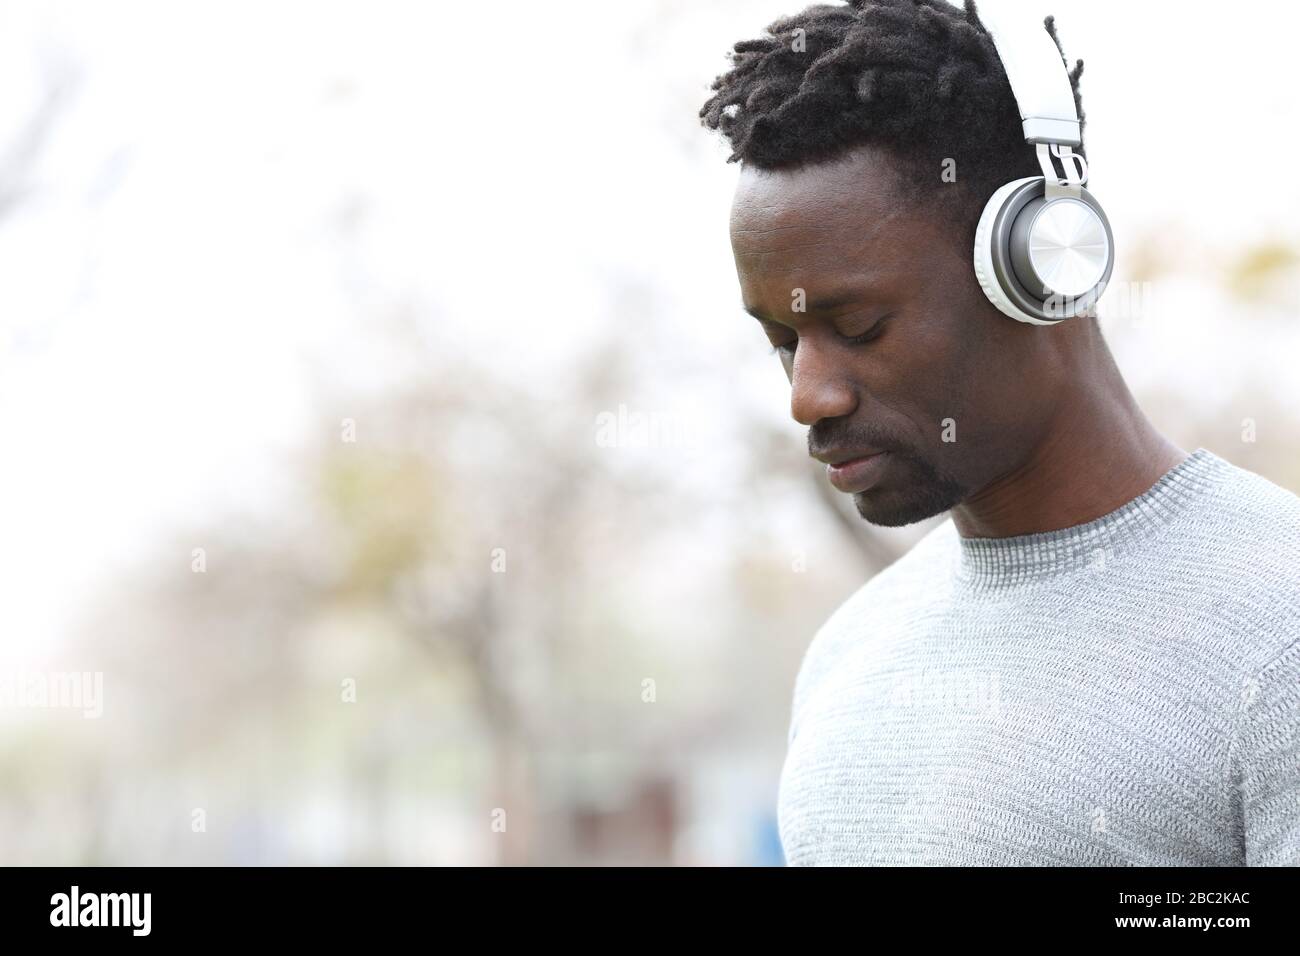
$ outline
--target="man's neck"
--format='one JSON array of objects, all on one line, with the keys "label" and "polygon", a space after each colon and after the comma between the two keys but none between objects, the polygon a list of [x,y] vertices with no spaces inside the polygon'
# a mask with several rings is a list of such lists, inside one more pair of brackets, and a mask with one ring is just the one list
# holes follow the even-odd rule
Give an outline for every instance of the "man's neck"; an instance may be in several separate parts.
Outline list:
[{"label": "man's neck", "polygon": [[1185,459],[1188,453],[1165,438],[1150,422],[1135,401],[1104,344],[1095,356],[1103,372],[1075,379],[1093,384],[1074,393],[1027,459],[952,510],[953,523],[962,537],[1005,537],[1057,530],[1097,519],[1149,490],[1165,473]]}]

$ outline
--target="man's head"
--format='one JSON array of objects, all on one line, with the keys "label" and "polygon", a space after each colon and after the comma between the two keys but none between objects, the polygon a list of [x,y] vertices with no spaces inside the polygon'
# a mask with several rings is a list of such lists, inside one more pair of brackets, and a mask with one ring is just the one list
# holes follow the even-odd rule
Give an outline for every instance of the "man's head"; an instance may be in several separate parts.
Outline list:
[{"label": "man's head", "polygon": [[[732,241],[745,309],[759,319],[792,379],[792,416],[809,428],[809,453],[831,465],[883,451],[878,459],[829,469],[835,485],[854,494],[858,511],[871,523],[893,526],[919,521],[952,508],[1013,468],[1048,430],[1064,390],[1071,340],[1084,333],[1084,320],[1049,328],[1011,322],[987,301],[972,271],[974,230],[987,197],[1006,181],[1040,174],[1033,148],[1024,142],[1016,103],[992,42],[970,0],[962,10],[942,0],[855,0],[848,7],[819,5],[770,26],[766,37],[736,44],[732,69],[714,82],[715,93],[700,111],[704,124],[727,135],[741,172],[731,216]],[[1077,88],[1082,62],[1070,74],[1081,119]]]}]

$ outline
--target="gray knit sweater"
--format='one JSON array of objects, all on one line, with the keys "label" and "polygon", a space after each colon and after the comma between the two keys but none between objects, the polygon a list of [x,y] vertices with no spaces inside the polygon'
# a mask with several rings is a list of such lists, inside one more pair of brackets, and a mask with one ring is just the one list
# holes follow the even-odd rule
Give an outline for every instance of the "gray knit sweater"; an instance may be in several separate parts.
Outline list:
[{"label": "gray knit sweater", "polygon": [[796,680],[787,755],[779,790],[779,832],[790,865],[1300,865],[1300,497],[1200,447],[1146,492],[1102,518],[1062,530],[1007,538],[961,539],[950,517],[848,599],[813,637]]}]

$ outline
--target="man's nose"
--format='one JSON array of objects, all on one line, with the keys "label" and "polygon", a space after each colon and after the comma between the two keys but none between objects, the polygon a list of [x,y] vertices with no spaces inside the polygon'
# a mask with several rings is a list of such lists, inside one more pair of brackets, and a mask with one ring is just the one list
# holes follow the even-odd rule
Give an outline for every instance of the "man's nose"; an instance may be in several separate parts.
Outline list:
[{"label": "man's nose", "polygon": [[850,381],[825,348],[820,348],[812,337],[804,336],[798,344],[790,366],[791,396],[791,414],[795,421],[809,427],[822,419],[840,417],[852,413],[856,406],[855,392]]}]

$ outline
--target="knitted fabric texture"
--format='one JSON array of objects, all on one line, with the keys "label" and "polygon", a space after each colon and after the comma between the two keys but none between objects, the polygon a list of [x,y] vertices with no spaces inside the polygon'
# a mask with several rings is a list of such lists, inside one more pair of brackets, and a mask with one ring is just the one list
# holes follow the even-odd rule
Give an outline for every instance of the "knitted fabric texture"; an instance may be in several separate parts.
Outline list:
[{"label": "knitted fabric texture", "polygon": [[1143,494],[1094,521],[1061,530],[1006,538],[962,539],[949,518],[927,533],[913,549],[854,593],[816,633],[798,672],[778,802],[781,840],[790,865],[1300,865],[1300,497],[1200,447]]}]

